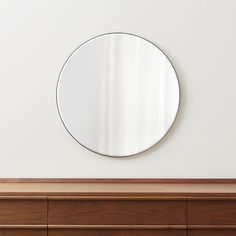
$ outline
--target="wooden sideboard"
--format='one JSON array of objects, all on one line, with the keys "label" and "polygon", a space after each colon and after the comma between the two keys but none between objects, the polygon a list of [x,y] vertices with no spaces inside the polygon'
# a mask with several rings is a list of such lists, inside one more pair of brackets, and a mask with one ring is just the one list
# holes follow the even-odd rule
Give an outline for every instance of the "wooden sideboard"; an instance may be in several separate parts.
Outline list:
[{"label": "wooden sideboard", "polygon": [[211,183],[207,182],[149,181],[68,181],[11,181],[0,181],[0,236],[109,236],[214,236],[236,236],[236,182],[217,182]]}]

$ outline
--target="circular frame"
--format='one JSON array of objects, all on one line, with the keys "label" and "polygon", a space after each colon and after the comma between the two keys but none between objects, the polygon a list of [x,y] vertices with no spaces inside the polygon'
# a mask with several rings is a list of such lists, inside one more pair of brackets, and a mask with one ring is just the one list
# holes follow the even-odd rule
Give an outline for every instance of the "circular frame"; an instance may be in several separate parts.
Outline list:
[{"label": "circular frame", "polygon": [[[56,90],[56,104],[58,113],[61,121],[64,127],[73,139],[83,147],[88,150],[96,154],[106,157],[118,158],[122,158],[133,157],[143,153],[151,149],[158,144],[164,139],[171,129],[174,123],[179,112],[181,96],[181,89],[179,79],[175,68],[173,64],[169,58],[160,47],[159,47],[151,41],[145,38],[138,35],[132,33],[122,32],[109,32],[111,33],[106,33],[98,35],[87,40],[74,49],[69,55],[63,65],[61,69],[57,79]],[[167,59],[171,65],[175,73],[177,81],[179,94],[179,98],[177,110],[174,118],[171,125],[170,126],[162,137],[155,143],[146,149],[142,151],[129,155],[120,156],[103,154],[91,149],[87,147],[76,139],[69,130],[66,126],[65,122],[63,120],[62,116],[60,112],[58,101],[58,91],[59,81],[63,70],[69,60],[74,53],[80,48],[88,42],[102,36],[110,35],[114,35],[112,34],[122,34],[134,36],[144,40],[150,43],[162,52]]]}]

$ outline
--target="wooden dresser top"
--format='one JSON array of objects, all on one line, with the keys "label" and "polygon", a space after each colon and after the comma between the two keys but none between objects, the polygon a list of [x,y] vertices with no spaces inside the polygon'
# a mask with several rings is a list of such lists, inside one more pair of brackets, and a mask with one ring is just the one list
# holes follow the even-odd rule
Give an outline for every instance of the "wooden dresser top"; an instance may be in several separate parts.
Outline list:
[{"label": "wooden dresser top", "polygon": [[75,196],[84,195],[141,195],[153,195],[158,196],[167,195],[180,196],[191,195],[195,196],[200,195],[204,195],[219,196],[224,195],[236,197],[236,183],[228,181],[229,182],[208,182],[198,183],[191,182],[187,183],[181,182],[170,182],[140,181],[129,182],[110,181],[106,182],[102,181],[60,181],[15,181],[0,181],[0,196],[11,195],[17,196],[20,195],[39,195],[43,196],[50,195],[77,195]]}]

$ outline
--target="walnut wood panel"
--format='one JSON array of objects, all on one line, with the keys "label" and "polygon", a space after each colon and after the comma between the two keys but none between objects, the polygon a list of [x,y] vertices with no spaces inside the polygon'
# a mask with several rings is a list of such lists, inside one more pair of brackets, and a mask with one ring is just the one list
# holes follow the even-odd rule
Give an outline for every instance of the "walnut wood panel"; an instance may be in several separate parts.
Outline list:
[{"label": "walnut wood panel", "polygon": [[27,198],[29,197],[23,198],[10,198],[2,199],[0,197],[0,225],[15,224],[15,225],[20,224],[24,225],[25,224],[30,225],[30,224],[34,225],[41,224],[39,225],[47,224],[47,199],[45,198],[39,199],[41,198]]},{"label": "walnut wood panel", "polygon": [[198,229],[194,230],[195,229],[191,230],[188,230],[188,236],[235,236],[236,234],[236,229]]},{"label": "walnut wood panel", "polygon": [[47,236],[47,229],[11,229],[8,228],[4,229],[0,229],[0,236]]},{"label": "walnut wood panel", "polygon": [[[228,181],[210,182],[180,182],[164,181],[156,182],[152,179],[150,182],[133,180],[129,181],[118,180],[100,181],[78,180],[66,181],[58,180],[46,182],[42,180],[34,182],[21,181],[17,182],[5,181],[0,182],[0,236],[47,236],[71,236],[139,236],[186,236],[188,231],[188,236],[236,236],[236,182]],[[47,222],[49,229],[47,233]]]},{"label": "walnut wood panel", "polygon": [[186,201],[180,200],[138,200],[134,199],[126,200],[82,200],[84,199],[60,200],[61,199],[53,200],[49,198],[49,214],[48,223],[54,225],[94,225],[113,225],[117,224],[122,225],[126,224],[130,225],[134,224],[138,225],[151,224],[186,224]]},{"label": "walnut wood panel", "polygon": [[186,231],[177,229],[178,230],[170,229],[172,230],[150,229],[49,229],[48,234],[48,236],[186,236]]},{"label": "walnut wood panel", "polygon": [[188,224],[197,225],[219,225],[236,224],[236,200],[229,199],[227,200],[188,200],[187,205]]}]

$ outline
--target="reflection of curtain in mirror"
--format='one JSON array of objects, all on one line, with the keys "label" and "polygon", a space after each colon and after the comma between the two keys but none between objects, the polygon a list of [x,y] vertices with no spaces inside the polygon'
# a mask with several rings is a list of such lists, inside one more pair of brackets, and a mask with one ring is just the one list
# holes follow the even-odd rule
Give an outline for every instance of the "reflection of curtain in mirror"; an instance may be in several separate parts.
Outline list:
[{"label": "reflection of curtain in mirror", "polygon": [[108,131],[108,113],[109,93],[109,80],[108,82],[109,74],[109,69],[111,65],[110,64],[112,59],[110,57],[109,59],[110,50],[109,45],[110,41],[109,38],[108,38],[104,47],[104,58],[100,59],[104,62],[103,67],[103,73],[101,77],[101,95],[102,97],[100,102],[100,106],[99,111],[100,109],[98,120],[99,118],[99,133],[98,131],[99,136],[97,136],[100,149],[105,151],[109,154],[109,151],[107,147],[109,146],[109,135],[107,135]]},{"label": "reflection of curtain in mirror", "polygon": [[106,147],[107,151],[116,150],[118,146],[120,149],[118,150],[125,153],[134,144],[138,146],[141,141],[139,136],[138,138],[136,134],[140,125],[137,125],[140,106],[138,102],[139,98],[139,90],[143,89],[139,85],[140,55],[140,42],[135,43],[131,40],[124,39],[121,36],[119,40],[114,40],[111,38],[107,40],[106,53],[106,63],[104,73],[103,83],[104,95],[102,103],[100,122],[101,136],[100,146]]},{"label": "reflection of curtain in mirror", "polygon": [[[122,72],[121,77],[123,81],[123,91],[122,95],[123,99],[123,104],[124,104],[123,108],[124,114],[123,112],[122,118],[124,121],[124,128],[123,132],[124,142],[124,152],[129,152],[127,151],[131,149],[136,151],[140,144],[140,135],[138,135],[139,131],[139,125],[138,115],[140,107],[139,101],[140,79],[140,44],[141,46],[140,40],[135,41],[135,43],[132,39],[124,40],[125,43],[122,49],[123,55],[121,63],[122,65]],[[127,58],[127,52],[129,56]]]},{"label": "reflection of curtain in mirror", "polygon": [[141,89],[142,97],[143,101],[138,101],[142,106],[140,110],[139,118],[146,122],[142,126],[142,131],[143,135],[142,144],[152,143],[157,136],[163,134],[165,126],[165,105],[164,107],[165,99],[166,82],[165,79],[165,58],[160,54],[152,54],[152,45],[148,46],[146,45],[141,49],[143,49],[140,54],[142,55],[141,57],[142,71],[140,71],[142,80],[141,83]]},{"label": "reflection of curtain in mirror", "polygon": [[171,98],[174,92],[170,87],[173,83],[174,72],[169,70],[169,60],[161,53],[153,53],[153,46],[139,40],[135,40],[121,36],[118,37],[110,36],[103,45],[104,51],[102,61],[104,61],[103,66],[103,75],[100,77],[101,81],[101,92],[99,115],[99,136],[97,136],[99,147],[112,155],[112,153],[127,153],[129,149],[135,152],[145,147],[147,143],[154,144],[155,138],[158,139],[164,135],[167,128],[168,119],[173,119],[171,112],[172,102]]},{"label": "reflection of curtain in mirror", "polygon": [[148,142],[151,142],[157,134],[162,135],[165,131],[166,109],[165,105],[166,93],[166,80],[165,76],[166,66],[166,58],[159,54],[152,54],[152,45],[147,49],[147,45],[140,40],[124,39],[120,35],[120,38],[115,40],[111,37],[107,40],[104,48],[105,52],[104,69],[104,76],[102,76],[102,91],[101,107],[99,115],[100,125],[100,130],[99,145],[109,153],[115,150],[119,147],[119,152],[127,152],[129,148],[135,151]]},{"label": "reflection of curtain in mirror", "polygon": [[120,50],[122,50],[122,45],[120,45],[118,40],[113,40],[113,37],[106,39],[106,44],[104,45],[105,57],[101,59],[104,61],[104,70],[102,78],[102,94],[103,98],[100,105],[101,106],[100,119],[100,129],[99,146],[107,152],[111,154],[113,149],[113,153],[118,147],[122,146],[123,139],[121,139],[119,133],[122,129],[122,125],[118,116],[123,112],[119,109],[123,107],[120,100],[121,97],[118,91],[122,90],[121,87],[119,78],[120,68]]}]

